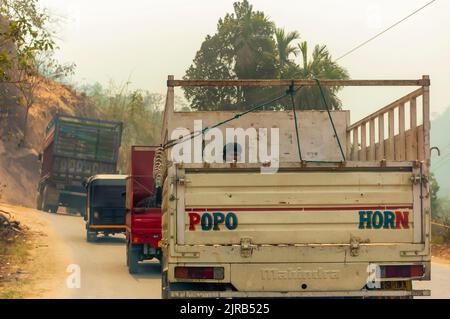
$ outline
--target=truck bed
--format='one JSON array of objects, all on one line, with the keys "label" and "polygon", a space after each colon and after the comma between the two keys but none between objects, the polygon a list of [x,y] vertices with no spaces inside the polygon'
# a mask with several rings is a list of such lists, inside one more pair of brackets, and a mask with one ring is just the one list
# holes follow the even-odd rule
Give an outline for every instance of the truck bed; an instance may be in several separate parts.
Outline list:
[{"label": "truck bed", "polygon": [[55,178],[62,179],[80,179],[101,173],[115,173],[121,139],[122,123],[83,118],[65,115],[57,115],[49,125],[46,131],[46,136],[44,142],[43,164],[42,165],[41,176],[44,177],[51,175]]}]

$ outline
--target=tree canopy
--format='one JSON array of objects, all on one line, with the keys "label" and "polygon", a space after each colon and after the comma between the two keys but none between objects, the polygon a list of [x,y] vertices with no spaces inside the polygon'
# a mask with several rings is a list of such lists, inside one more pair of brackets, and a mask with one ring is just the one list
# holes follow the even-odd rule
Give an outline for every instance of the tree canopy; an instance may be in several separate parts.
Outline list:
[{"label": "tree canopy", "polygon": [[[23,145],[26,138],[29,110],[34,104],[36,92],[46,78],[54,80],[64,80],[66,76],[73,74],[75,68],[75,64],[59,64],[54,57],[55,44],[54,39],[55,35],[50,30],[50,26],[54,20],[46,11],[38,6],[38,0],[0,0],[0,95],[2,118],[24,117],[21,127],[9,124],[17,121],[8,121],[9,131],[19,133],[20,137],[19,145]],[[24,111],[20,108],[16,106],[24,106]]]},{"label": "tree canopy", "polygon": [[164,96],[157,94],[135,90],[128,90],[129,82],[118,86],[111,82],[108,88],[103,88],[98,82],[93,85],[88,85],[81,88],[91,99],[98,110],[102,118],[109,120],[120,121],[124,123],[122,138],[122,144],[119,154],[119,167],[122,172],[127,172],[129,161],[129,151],[132,145],[158,145],[160,142],[160,138],[162,118],[162,113],[164,101]]},{"label": "tree canopy", "polygon": [[[233,3],[234,12],[227,14],[218,21],[216,33],[206,37],[195,57],[192,64],[186,71],[184,79],[310,79],[314,78],[325,79],[348,79],[348,72],[334,61],[325,45],[317,45],[309,56],[307,41],[299,43],[300,35],[297,31],[286,32],[283,28],[277,28],[274,22],[269,19],[264,12],[255,10],[248,0]],[[245,110],[256,104],[264,102],[279,95],[283,91],[279,88],[239,88],[235,87],[219,88],[211,88],[193,87],[184,89],[185,97],[190,101],[192,109],[199,110]],[[296,97],[295,102],[300,109],[325,109],[318,88],[305,88]],[[337,109],[341,109],[341,102],[338,97],[339,87],[324,88],[326,99],[330,107]],[[277,109],[289,106],[281,101],[265,109]],[[295,60],[300,56],[300,64]]]},{"label": "tree canopy", "polygon": [[0,7],[0,82],[13,82],[18,81],[14,75],[16,70],[24,71],[28,75],[36,75],[36,69],[33,60],[37,53],[48,52],[54,50],[55,46],[52,33],[48,30],[48,24],[51,20],[50,15],[44,10],[38,9],[38,0],[0,0]]}]

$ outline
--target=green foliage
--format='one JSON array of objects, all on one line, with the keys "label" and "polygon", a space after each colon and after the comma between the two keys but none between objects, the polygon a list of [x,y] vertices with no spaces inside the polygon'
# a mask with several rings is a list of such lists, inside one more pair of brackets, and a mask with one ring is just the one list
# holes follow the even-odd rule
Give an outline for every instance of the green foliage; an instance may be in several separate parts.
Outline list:
[{"label": "green foliage", "polygon": [[[254,11],[252,6],[246,1],[234,3],[234,13],[228,14],[218,22],[217,33],[213,36],[207,36],[201,48],[197,53],[193,63],[186,72],[185,79],[268,79],[276,77],[276,63],[274,33],[274,25],[261,11]],[[242,109],[244,105],[253,104],[261,100],[261,95],[265,95],[266,92],[257,91],[252,88],[219,88],[215,89],[203,88],[185,88],[185,97],[191,101],[192,108],[198,110],[213,110],[234,108],[232,104],[236,105],[237,109]]]},{"label": "green foliage", "polygon": [[55,46],[53,36],[47,27],[51,19],[47,12],[38,8],[38,0],[2,0],[0,3],[0,22],[7,25],[0,25],[0,82],[18,81],[14,74],[17,69],[23,71],[28,76],[32,76],[36,75],[36,69],[33,64],[33,58],[40,52],[48,52],[54,50]]},{"label": "green foliage", "polygon": [[[184,79],[307,79],[315,78],[324,79],[345,79],[349,77],[348,72],[333,61],[329,52],[325,46],[316,46],[309,59],[307,42],[303,42],[297,45],[294,43],[301,37],[297,31],[289,32],[279,28],[261,11],[255,11],[252,5],[246,0],[234,3],[234,12],[225,15],[218,23],[216,33],[206,37],[195,57],[192,64],[187,70]],[[196,87],[184,89],[185,96],[191,103],[192,108],[196,110],[245,110],[252,106],[282,94],[285,89],[275,88],[206,88]],[[300,109],[325,109],[317,87],[303,89],[294,101]],[[338,110],[341,106],[341,102],[337,96],[340,87],[324,88],[327,103],[331,107]],[[277,109],[287,107],[278,103],[265,109]],[[301,53],[301,64],[296,63],[295,58]]]},{"label": "green foliage", "polygon": [[164,100],[162,95],[143,92],[139,90],[128,91],[128,83],[119,87],[111,83],[108,89],[104,89],[100,84],[96,84],[82,88],[91,99],[101,113],[101,117],[105,119],[123,122],[124,128],[122,139],[122,143],[119,155],[119,169],[123,172],[127,172],[130,148],[134,145],[156,145],[160,144],[160,138],[162,118],[162,104]]},{"label": "green foliage", "polygon": [[430,192],[431,208],[432,216],[435,220],[439,218],[439,213],[440,207],[438,199],[438,193],[440,188],[438,183],[433,173],[430,173],[429,181],[430,185]]},{"label": "green foliage", "polygon": [[[49,25],[53,22],[51,16],[44,10],[38,8],[38,0],[0,0],[0,98],[5,101],[9,101],[11,97],[15,97],[15,103],[24,107],[23,123],[14,130],[20,135],[19,146],[25,145],[27,134],[29,109],[33,106],[37,89],[41,86],[45,79],[62,81],[69,75],[74,73],[75,64],[60,64],[53,58],[55,48],[54,35],[49,29]],[[9,116],[17,116],[22,112],[16,106],[13,111],[5,112]]]},{"label": "green foliage", "polygon": [[450,198],[443,196],[439,196],[440,187],[434,173],[430,173],[430,199],[431,203],[432,219],[439,222],[444,223],[442,222],[450,221]]},{"label": "green foliage", "polygon": [[42,77],[56,81],[63,82],[67,82],[67,78],[75,73],[76,64],[72,63],[68,63],[62,64],[57,61],[54,57],[54,51],[47,51],[49,52],[44,52],[38,55],[34,60],[35,65],[37,69],[37,73]]},{"label": "green foliage", "polygon": [[296,66],[295,62],[291,58],[292,56],[296,57],[299,52],[299,48],[292,43],[300,38],[300,34],[296,31],[286,33],[284,29],[278,27],[275,31],[276,46],[277,52],[277,67],[281,78],[288,78],[293,76],[289,76],[292,69],[294,69]]},{"label": "green foliage", "polygon": [[[312,53],[312,58],[308,58],[308,45],[306,40],[298,45],[301,54],[302,62],[301,66],[294,65],[290,74],[292,78],[311,79],[315,78],[320,79],[348,79],[349,75],[347,71],[334,62],[328,50],[325,45],[320,46],[316,45]],[[297,102],[301,109],[325,109],[320,92],[319,88],[316,86],[302,89],[297,98]],[[329,106],[335,109],[341,109],[342,104],[337,95],[341,87],[333,87],[323,86],[324,95],[328,105]]]}]

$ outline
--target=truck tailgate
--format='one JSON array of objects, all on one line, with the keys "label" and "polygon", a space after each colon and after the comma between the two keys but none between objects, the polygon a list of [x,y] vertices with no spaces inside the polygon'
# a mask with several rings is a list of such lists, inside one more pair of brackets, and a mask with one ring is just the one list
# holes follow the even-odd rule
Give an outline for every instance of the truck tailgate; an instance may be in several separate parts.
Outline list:
[{"label": "truck tailgate", "polygon": [[239,171],[227,172],[200,170],[185,171],[181,183],[177,183],[177,244],[194,245],[239,245],[245,237],[253,244],[261,245],[324,244],[347,244],[355,237],[360,242],[373,244],[396,243],[421,243],[422,211],[420,195],[421,185],[413,182],[414,168],[408,167],[394,169],[389,169],[303,170],[280,171],[276,174],[262,174],[258,171]]}]

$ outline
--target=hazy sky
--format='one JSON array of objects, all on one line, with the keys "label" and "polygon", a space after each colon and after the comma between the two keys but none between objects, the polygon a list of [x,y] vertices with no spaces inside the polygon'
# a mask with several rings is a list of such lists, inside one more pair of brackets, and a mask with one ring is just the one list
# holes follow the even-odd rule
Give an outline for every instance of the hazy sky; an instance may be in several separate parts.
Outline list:
[{"label": "hazy sky", "polygon": [[[99,82],[106,85],[110,79],[118,83],[124,82],[130,77],[134,87],[164,94],[167,75],[174,74],[176,78],[181,78],[206,35],[214,33],[218,19],[232,10],[233,0],[166,0],[162,1],[146,0],[41,0],[42,5],[63,18],[59,31],[60,36],[58,57],[63,61],[77,63],[76,81],[80,83]],[[355,79],[415,79],[429,73],[432,81],[432,111],[440,114],[450,103],[450,0],[440,0],[373,42],[339,62],[349,70],[351,77]],[[312,44],[326,44],[335,58],[425,4],[429,0],[319,0],[311,1],[289,0],[252,0],[254,7],[265,12],[278,26],[299,31],[302,39]],[[352,121],[366,115],[414,88],[398,89],[375,88],[371,89],[349,88],[341,93],[345,108],[352,109]]]}]

